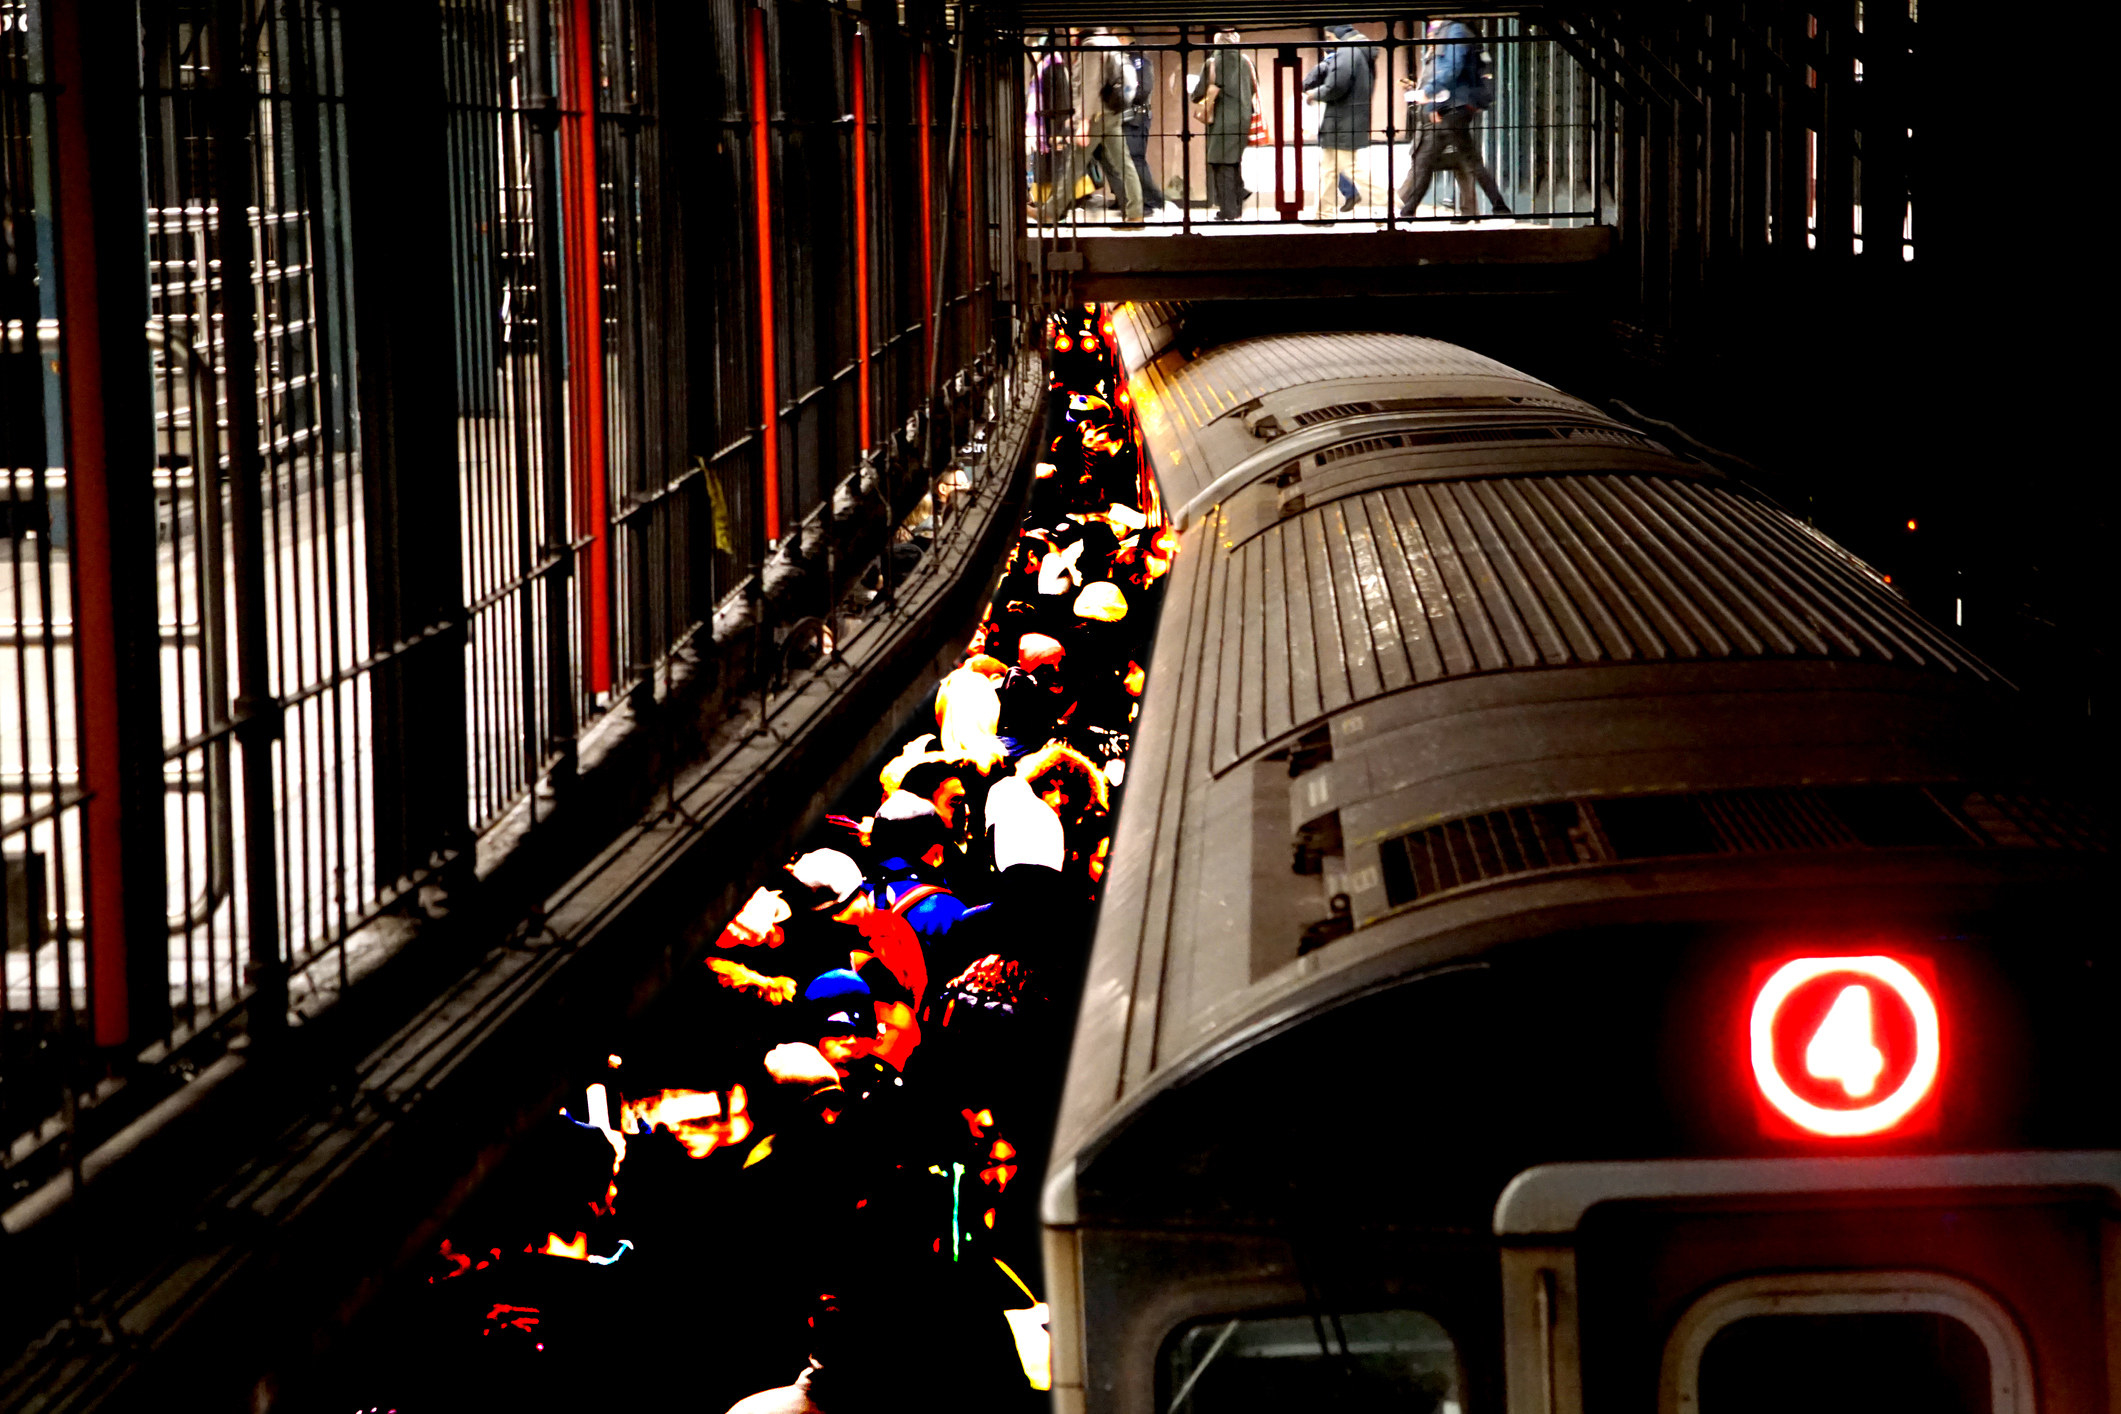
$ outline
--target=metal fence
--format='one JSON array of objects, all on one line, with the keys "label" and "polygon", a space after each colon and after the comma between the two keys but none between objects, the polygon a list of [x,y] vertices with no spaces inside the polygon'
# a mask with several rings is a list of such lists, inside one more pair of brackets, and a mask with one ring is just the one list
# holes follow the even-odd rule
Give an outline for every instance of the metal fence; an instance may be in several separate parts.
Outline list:
[{"label": "metal fence", "polygon": [[0,1167],[24,1174],[80,1086],[121,1086],[144,1046],[210,1048],[233,1023],[265,1035],[330,1001],[378,946],[473,878],[481,841],[518,841],[554,814],[590,732],[689,675],[712,706],[777,667],[791,626],[890,580],[888,541],[987,418],[1014,333],[1016,189],[1014,51],[965,42],[924,10],[874,18],[816,0],[688,5],[629,0],[138,0],[139,29],[84,30],[61,0],[0,0],[0,836],[7,880],[0,1068]]},{"label": "metal fence", "polygon": [[[1142,198],[1141,216],[1150,231],[1306,221],[1384,227],[1496,217],[1553,225],[1596,224],[1612,206],[1603,143],[1610,101],[1560,43],[1513,16],[1481,21],[1467,41],[1432,32],[1421,19],[1357,20],[1353,39],[1316,29],[1251,31],[1227,40],[1205,27],[1030,34],[1024,58],[1029,223],[1094,231],[1126,223],[1129,181],[1116,162],[1123,150]],[[1462,51],[1493,79],[1490,100],[1456,129],[1435,106],[1414,104],[1412,94]],[[1312,99],[1328,79],[1327,64],[1362,67],[1371,101],[1343,115]],[[1468,141],[1495,185],[1490,203],[1454,150]],[[1198,106],[1210,84],[1224,94],[1212,111]],[[1225,171],[1236,176],[1235,193],[1217,190]],[[1414,190],[1417,158],[1431,174]],[[1106,92],[1116,72],[1125,88]]]},{"label": "metal fence", "polygon": [[84,823],[74,645],[75,628],[60,378],[66,353],[59,344],[61,286],[54,247],[55,185],[51,73],[40,14],[15,0],[0,4],[0,479],[0,757],[0,961],[6,969],[0,1023],[0,1129],[10,1133],[43,1106],[52,1072],[45,1061],[52,1038],[93,1014],[93,980],[88,966]]}]

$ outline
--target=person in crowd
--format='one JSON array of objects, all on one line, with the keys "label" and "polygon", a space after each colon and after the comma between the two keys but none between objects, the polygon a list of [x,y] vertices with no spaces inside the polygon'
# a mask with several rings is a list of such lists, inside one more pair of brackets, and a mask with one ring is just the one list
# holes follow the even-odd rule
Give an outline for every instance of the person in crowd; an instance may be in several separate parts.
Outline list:
[{"label": "person in crowd", "polygon": [[866,887],[874,907],[904,918],[926,949],[941,944],[969,909],[949,886],[953,849],[940,813],[930,801],[903,789],[891,793],[878,808],[870,834],[874,862]]},{"label": "person in crowd", "polygon": [[723,988],[776,1008],[794,1001],[804,983],[826,970],[847,965],[848,956],[861,940],[837,918],[860,890],[863,880],[859,864],[840,850],[823,849],[801,855],[753,895],[719,935],[706,965]]},{"label": "person in crowd", "polygon": [[1164,204],[1163,192],[1152,172],[1148,159],[1148,148],[1153,119],[1153,97],[1155,66],[1139,48],[1134,47],[1132,31],[1126,27],[1116,27],[1113,32],[1121,47],[1121,59],[1125,69],[1126,103],[1122,125],[1127,153],[1136,173],[1143,197],[1144,216],[1157,214]]},{"label": "person in crowd", "polygon": [[1216,207],[1216,220],[1233,221],[1243,212],[1241,162],[1249,140],[1254,94],[1251,73],[1244,60],[1239,32],[1227,29],[1215,32],[1212,48],[1190,92],[1191,101],[1205,111],[1205,151],[1210,197]]},{"label": "person in crowd", "polygon": [[[1034,752],[1048,741],[1073,702],[1066,677],[1066,649],[1059,640],[1041,633],[1026,633],[1020,640],[1018,666],[1009,673],[1001,692],[1002,713],[1000,725],[1005,752],[1011,761]],[[993,791],[989,790],[989,805],[993,800]]]},{"label": "person in crowd", "polygon": [[1127,81],[1130,70],[1116,37],[1103,28],[1093,29],[1085,44],[1083,59],[1085,73],[1095,88],[1090,97],[1089,135],[1091,146],[1107,178],[1107,185],[1122,212],[1121,225],[1143,225],[1143,186],[1127,149],[1124,124],[1130,101]]},{"label": "person in crowd", "polygon": [[1087,897],[1090,892],[1091,861],[1097,856],[1099,844],[1109,835],[1110,788],[1103,770],[1078,750],[1060,741],[1052,741],[1039,751],[1018,761],[1015,774],[1025,781],[1061,822],[1065,847],[1061,869]]},{"label": "person in crowd", "polygon": [[945,878],[971,883],[979,872],[971,852],[972,842],[982,835],[981,808],[986,791],[987,780],[965,761],[937,754],[918,759],[901,774],[895,787],[929,803],[939,819],[949,852],[940,870]]},{"label": "person in crowd", "polygon": [[[601,1354],[631,1342],[700,1355],[628,1386],[641,1397],[751,1414],[851,1414],[1031,1408],[993,1287],[996,1256],[1026,1273],[1037,1269],[1036,1200],[1086,948],[1143,671],[1149,612],[1177,547],[1132,459],[1131,422],[1113,405],[1109,366],[1069,372],[1064,432],[1081,460],[1046,515],[1024,529],[979,635],[934,693],[934,731],[908,739],[877,771],[878,793],[842,802],[807,850],[768,876],[646,1021],[631,1025],[596,1082],[556,1123],[572,1146],[556,1156],[522,1266],[497,1285],[490,1267],[464,1286],[461,1321],[483,1320],[498,1299],[540,1306],[543,1332],[579,1353],[568,1403],[594,1404],[610,1378]],[[481,1355],[528,1345],[511,1339],[478,1343]],[[557,1367],[557,1344],[524,1373]]]},{"label": "person in crowd", "polygon": [[1045,196],[1034,213],[1041,224],[1059,224],[1075,206],[1077,185],[1085,169],[1089,137],[1079,123],[1076,78],[1064,33],[1053,32],[1040,37],[1033,81],[1038,160],[1033,166]]},{"label": "person in crowd", "polygon": [[1340,211],[1350,211],[1358,204],[1368,183],[1360,159],[1372,140],[1371,120],[1377,52],[1352,25],[1338,24],[1327,27],[1327,34],[1343,42],[1327,50],[1302,83],[1309,100],[1323,105],[1318,135],[1320,162],[1316,215],[1328,220],[1344,181],[1351,190],[1340,200]]},{"label": "person in crowd", "polygon": [[981,672],[962,668],[947,676],[938,694],[937,705],[940,750],[946,754],[962,757],[974,763],[984,773],[991,773],[1006,757],[1007,751],[997,734],[1002,707],[994,682]]},{"label": "person in crowd", "polygon": [[[1418,77],[1409,81],[1407,124],[1412,137],[1408,170],[1397,194],[1402,219],[1417,217],[1420,202],[1437,167],[1447,166],[1481,187],[1490,201],[1493,215],[1511,214],[1493,175],[1487,169],[1472,129],[1474,117],[1494,100],[1481,66],[1482,44],[1470,26],[1458,20],[1431,20],[1426,28],[1428,41]],[[1473,220],[1470,210],[1460,210],[1458,220]]]}]

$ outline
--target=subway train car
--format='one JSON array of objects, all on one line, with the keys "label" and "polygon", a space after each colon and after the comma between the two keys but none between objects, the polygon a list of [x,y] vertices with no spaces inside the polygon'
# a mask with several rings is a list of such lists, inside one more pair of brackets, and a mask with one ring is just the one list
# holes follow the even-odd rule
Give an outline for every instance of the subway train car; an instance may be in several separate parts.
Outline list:
[{"label": "subway train car", "polygon": [[2111,836],[2019,719],[2015,690],[1861,562],[1744,484],[1492,359],[1420,337],[1344,333],[1218,338],[1178,306],[1121,306],[1108,318],[1179,547],[1151,668],[1043,1201],[1056,1410],[1094,1414],[1369,1409],[1425,1414],[1826,1414],[1881,1410],[2070,1414],[2121,1410],[2121,1080],[2114,926],[2100,910]]}]

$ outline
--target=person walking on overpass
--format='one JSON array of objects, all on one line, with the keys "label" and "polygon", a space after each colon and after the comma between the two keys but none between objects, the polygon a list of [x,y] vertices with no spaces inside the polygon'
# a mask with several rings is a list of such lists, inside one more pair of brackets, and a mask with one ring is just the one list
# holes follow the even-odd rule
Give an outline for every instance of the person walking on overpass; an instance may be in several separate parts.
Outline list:
[{"label": "person walking on overpass", "polygon": [[1037,146],[1035,175],[1045,189],[1035,215],[1041,224],[1060,224],[1076,204],[1075,188],[1086,167],[1086,138],[1079,129],[1077,95],[1073,68],[1065,51],[1067,36],[1057,31],[1041,37],[1036,46],[1040,54],[1034,71],[1032,96]]},{"label": "person walking on overpass", "polygon": [[1132,45],[1132,31],[1121,26],[1113,31],[1122,47],[1120,56],[1124,67],[1127,103],[1122,124],[1127,151],[1142,190],[1144,215],[1155,214],[1164,204],[1163,192],[1153,175],[1147,159],[1148,145],[1153,116],[1152,103],[1156,68],[1141,50]]},{"label": "person walking on overpass", "polygon": [[1244,199],[1240,165],[1248,144],[1254,96],[1251,72],[1239,47],[1240,37],[1236,30],[1220,30],[1214,34],[1215,49],[1211,50],[1191,91],[1197,115],[1206,127],[1205,152],[1210,196],[1217,209],[1216,220],[1235,220],[1241,213]]},{"label": "person walking on overpass", "polygon": [[1099,27],[1087,39],[1083,57],[1090,140],[1122,216],[1122,225],[1140,225],[1143,221],[1143,193],[1140,179],[1127,150],[1123,123],[1129,106],[1127,90],[1128,68],[1116,37]]},{"label": "person walking on overpass", "polygon": [[[1484,163],[1471,129],[1475,115],[1493,102],[1492,85],[1485,70],[1480,37],[1461,20],[1435,20],[1428,23],[1426,57],[1408,95],[1408,127],[1413,136],[1408,173],[1399,190],[1400,216],[1409,220],[1417,215],[1419,203],[1439,163],[1475,180],[1489,198],[1493,215],[1511,214],[1498,185]],[[1460,212],[1459,220],[1473,220],[1470,212]]]},{"label": "person walking on overpass", "polygon": [[1361,154],[1371,143],[1372,98],[1375,82],[1376,50],[1364,41],[1365,37],[1352,24],[1329,25],[1327,34],[1344,42],[1326,52],[1302,83],[1310,100],[1324,105],[1318,133],[1320,156],[1316,216],[1329,220],[1336,195],[1347,192],[1338,209],[1349,212],[1358,204],[1368,184],[1360,169]]}]

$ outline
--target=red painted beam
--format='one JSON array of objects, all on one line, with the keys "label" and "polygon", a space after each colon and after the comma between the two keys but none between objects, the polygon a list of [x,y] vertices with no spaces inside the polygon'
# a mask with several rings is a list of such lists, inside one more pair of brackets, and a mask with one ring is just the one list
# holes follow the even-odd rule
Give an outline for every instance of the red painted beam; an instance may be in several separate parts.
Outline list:
[{"label": "red painted beam", "polygon": [[[121,827],[121,739],[116,616],[114,610],[112,508],[105,436],[94,205],[91,190],[80,10],[71,4],[49,7],[53,61],[59,278],[64,344],[62,371],[73,579],[74,653],[79,715],[89,953],[89,1017],[97,1046],[119,1046],[129,1034],[123,835]],[[157,861],[135,861],[152,869]]]},{"label": "red painted beam", "polygon": [[762,456],[764,488],[764,523],[766,538],[773,543],[780,539],[779,424],[771,203],[771,137],[768,115],[768,72],[764,10],[750,10],[750,37],[752,80],[751,107],[753,146],[755,234],[757,253]]},{"label": "red painted beam", "polygon": [[611,690],[613,677],[607,457],[598,208],[595,52],[590,0],[571,0],[567,17],[567,45],[564,57],[561,141],[568,272],[568,387],[575,538],[588,540],[576,565],[587,650],[583,657],[588,689],[595,694]]}]

